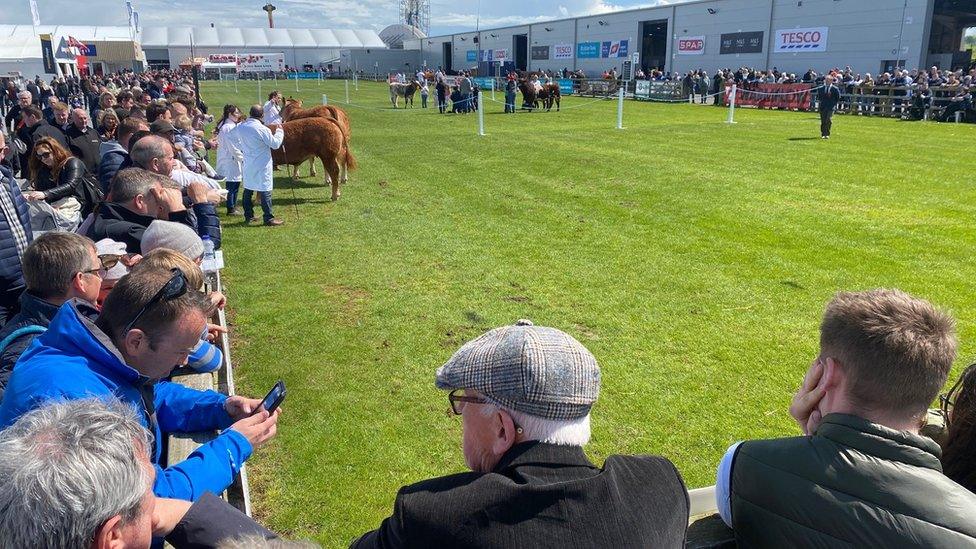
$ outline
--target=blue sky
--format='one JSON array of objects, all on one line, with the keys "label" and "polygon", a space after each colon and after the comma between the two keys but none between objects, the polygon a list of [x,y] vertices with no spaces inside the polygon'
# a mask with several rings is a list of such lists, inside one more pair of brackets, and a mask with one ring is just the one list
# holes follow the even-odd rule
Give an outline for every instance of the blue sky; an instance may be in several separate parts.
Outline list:
[{"label": "blue sky", "polygon": [[[380,30],[387,25],[398,22],[397,0],[276,0],[275,23],[279,27],[334,28],[368,28]],[[184,25],[207,26],[212,22],[218,26],[263,26],[267,24],[266,15],[261,9],[267,0],[132,0],[143,26]],[[509,25],[654,5],[678,3],[684,0],[481,0],[480,17],[482,28]],[[37,0],[39,14],[43,24],[126,25],[126,14],[123,0]],[[478,18],[479,0],[431,0],[431,34],[440,34],[474,29]],[[31,24],[28,0],[3,0],[0,10],[0,24]]]}]

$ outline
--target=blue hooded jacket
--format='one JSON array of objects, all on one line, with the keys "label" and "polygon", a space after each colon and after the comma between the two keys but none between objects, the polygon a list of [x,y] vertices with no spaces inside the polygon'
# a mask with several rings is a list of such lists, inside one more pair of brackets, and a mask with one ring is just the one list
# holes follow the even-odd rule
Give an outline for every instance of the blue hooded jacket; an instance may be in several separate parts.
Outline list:
[{"label": "blue hooded jacket", "polygon": [[[144,424],[155,436],[151,458],[158,471],[153,491],[157,496],[195,501],[206,492],[220,493],[227,488],[252,452],[252,446],[241,433],[226,428],[233,422],[223,407],[227,397],[216,392],[193,390],[174,383],[162,381],[154,383],[126,364],[110,339],[81,311],[90,305],[74,299],[61,306],[45,333],[37,336],[16,364],[0,405],[0,430],[12,424],[22,415],[49,400],[98,397],[117,398],[135,408]],[[204,431],[226,429],[214,439],[198,448],[186,460],[163,469],[159,466],[163,433]]]}]

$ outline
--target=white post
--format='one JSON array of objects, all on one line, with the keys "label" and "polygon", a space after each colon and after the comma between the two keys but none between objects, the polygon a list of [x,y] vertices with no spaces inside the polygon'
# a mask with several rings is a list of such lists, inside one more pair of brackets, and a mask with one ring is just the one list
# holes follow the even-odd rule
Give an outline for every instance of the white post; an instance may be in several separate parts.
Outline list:
[{"label": "white post", "polygon": [[327,96],[328,95],[324,94],[322,96],[322,105],[328,105],[328,101]]},{"label": "white post", "polygon": [[258,104],[263,104],[263,99],[261,93],[261,86],[260,73],[258,76],[257,84],[257,88]]},{"label": "white post", "polygon": [[483,102],[483,97],[479,96],[478,105],[478,114],[479,132],[479,136],[485,136],[484,129],[483,106],[484,100]]},{"label": "white post", "polygon": [[491,93],[492,101],[495,101],[495,80],[493,76],[491,79]]},{"label": "white post", "polygon": [[358,91],[358,72],[354,72],[353,76],[354,82],[355,90]]},{"label": "white post", "polygon": [[235,94],[239,93],[238,92],[238,76],[236,72],[235,71],[235,76],[234,80],[235,86]]},{"label": "white post", "polygon": [[733,83],[730,94],[729,110],[729,114],[727,122],[729,124],[735,124],[734,117],[734,113],[736,101],[737,91],[737,85]]},{"label": "white post", "polygon": [[620,87],[618,91],[618,101],[617,124],[617,129],[620,130],[624,129],[623,126],[623,113],[624,97],[625,91],[623,87]]},{"label": "white post", "polygon": [[299,81],[297,69],[295,73],[294,72],[295,80],[295,89],[296,93],[299,92],[299,84],[298,79]]},{"label": "white post", "polygon": [[346,104],[350,104],[349,89],[349,82],[347,78],[345,81],[344,79],[345,87],[345,100]]}]

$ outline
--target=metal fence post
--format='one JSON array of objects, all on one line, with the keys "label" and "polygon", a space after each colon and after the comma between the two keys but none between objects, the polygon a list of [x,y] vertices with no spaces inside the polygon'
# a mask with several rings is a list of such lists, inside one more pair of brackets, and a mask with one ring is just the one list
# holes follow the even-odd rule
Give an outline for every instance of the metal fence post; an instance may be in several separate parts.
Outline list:
[{"label": "metal fence post", "polygon": [[618,99],[617,120],[617,124],[616,128],[619,130],[625,129],[623,127],[623,108],[625,91],[623,87],[618,88]]},{"label": "metal fence post", "polygon": [[735,107],[736,103],[737,89],[737,85],[733,84],[731,88],[729,107],[729,114],[727,122],[729,124],[735,124],[734,115]]}]

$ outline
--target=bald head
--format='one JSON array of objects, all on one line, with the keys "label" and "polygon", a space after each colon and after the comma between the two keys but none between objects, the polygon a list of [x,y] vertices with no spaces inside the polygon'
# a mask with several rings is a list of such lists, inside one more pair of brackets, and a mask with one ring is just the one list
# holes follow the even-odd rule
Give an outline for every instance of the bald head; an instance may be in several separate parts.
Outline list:
[{"label": "bald head", "polygon": [[264,116],[264,108],[260,105],[254,105],[250,108],[249,115],[250,117],[255,119],[262,120]]},{"label": "bald head", "polygon": [[89,121],[89,116],[86,110],[80,108],[76,108],[71,111],[71,120],[75,127],[80,130],[84,131],[88,125]]},{"label": "bald head", "polygon": [[166,138],[155,135],[149,135],[137,141],[131,148],[130,153],[133,163],[137,166],[157,174],[169,176],[172,171],[173,163],[173,152],[172,143]]}]

